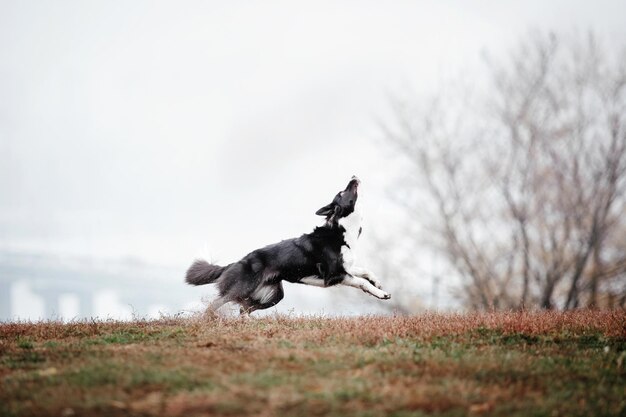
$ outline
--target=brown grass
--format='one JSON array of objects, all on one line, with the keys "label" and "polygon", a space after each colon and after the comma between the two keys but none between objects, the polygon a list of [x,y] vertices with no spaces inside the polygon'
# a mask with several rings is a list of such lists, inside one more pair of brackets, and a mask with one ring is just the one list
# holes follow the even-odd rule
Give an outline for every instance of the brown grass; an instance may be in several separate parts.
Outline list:
[{"label": "brown grass", "polygon": [[340,416],[503,415],[618,415],[626,412],[626,315],[625,311],[597,312],[576,312],[441,314],[429,313],[411,317],[299,318],[281,316],[259,319],[169,319],[131,322],[15,323],[0,324],[0,415],[165,415],[174,416],[213,415],[298,416],[335,415]]}]

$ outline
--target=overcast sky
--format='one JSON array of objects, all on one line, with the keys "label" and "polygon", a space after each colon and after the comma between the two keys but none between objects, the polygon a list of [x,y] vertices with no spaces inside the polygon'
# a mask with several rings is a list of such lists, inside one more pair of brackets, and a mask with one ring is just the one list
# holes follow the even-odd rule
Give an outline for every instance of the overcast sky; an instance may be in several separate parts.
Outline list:
[{"label": "overcast sky", "polygon": [[313,213],[332,198],[354,173],[362,179],[366,229],[384,233],[397,217],[385,191],[393,182],[393,173],[376,122],[387,110],[387,95],[411,87],[418,95],[429,91],[452,75],[481,70],[480,57],[485,50],[500,55],[532,29],[567,31],[592,29],[610,43],[623,44],[626,39],[626,2],[622,1],[364,1],[221,1],[0,1],[0,249],[79,255],[94,258],[138,258],[149,262],[185,267],[195,256],[204,255],[223,262],[231,261],[262,245],[310,231],[320,221]]}]

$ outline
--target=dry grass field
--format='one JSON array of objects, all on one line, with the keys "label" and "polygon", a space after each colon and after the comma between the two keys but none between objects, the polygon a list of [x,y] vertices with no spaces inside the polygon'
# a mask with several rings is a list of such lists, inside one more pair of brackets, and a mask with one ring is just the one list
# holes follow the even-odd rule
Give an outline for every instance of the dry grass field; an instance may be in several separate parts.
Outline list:
[{"label": "dry grass field", "polygon": [[202,416],[462,416],[466,415],[529,416],[626,416],[626,311],[613,312],[444,314],[423,314],[409,317],[299,318],[281,316],[258,319],[169,319],[128,322],[89,321],[65,324],[56,322],[0,324],[0,416],[106,416],[127,415]]}]

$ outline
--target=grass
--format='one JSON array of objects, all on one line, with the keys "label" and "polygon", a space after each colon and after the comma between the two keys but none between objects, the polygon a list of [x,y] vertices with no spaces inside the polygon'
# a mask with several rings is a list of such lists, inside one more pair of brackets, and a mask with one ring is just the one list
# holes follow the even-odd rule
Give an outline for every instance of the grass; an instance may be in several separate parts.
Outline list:
[{"label": "grass", "polygon": [[0,416],[77,415],[89,416],[144,415],[193,416],[384,416],[454,416],[477,415],[512,416],[553,416],[626,415],[626,311],[607,312],[450,314],[425,314],[411,317],[307,318],[278,317],[246,320],[232,319],[169,319],[129,322],[92,321],[63,324],[56,322],[0,324]]}]

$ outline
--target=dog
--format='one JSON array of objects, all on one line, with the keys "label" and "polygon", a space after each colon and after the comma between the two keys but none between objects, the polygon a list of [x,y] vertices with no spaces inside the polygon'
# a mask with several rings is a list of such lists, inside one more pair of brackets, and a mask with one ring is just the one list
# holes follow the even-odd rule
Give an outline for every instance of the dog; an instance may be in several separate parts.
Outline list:
[{"label": "dog", "polygon": [[312,233],[304,234],[300,237],[286,240],[253,251],[237,262],[224,266],[213,265],[202,259],[195,260],[186,273],[186,282],[192,285],[217,284],[220,296],[209,305],[208,311],[214,312],[227,302],[235,302],[239,304],[242,315],[274,306],[282,300],[284,296],[282,281],[324,287],[329,287],[340,284],[360,289],[380,299],[388,299],[392,296],[383,290],[379,280],[371,271],[355,265],[354,251],[362,231],[361,223],[362,219],[358,204],[358,189],[361,181],[354,175],[345,189],[336,194],[331,203],[317,210],[316,215],[325,216],[325,224],[315,228]]}]

